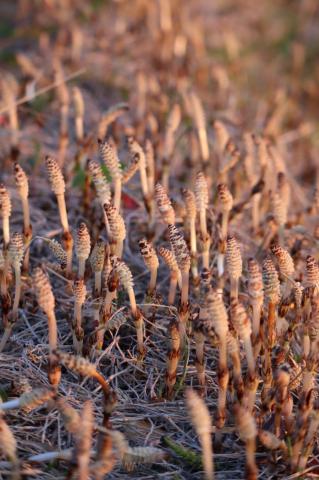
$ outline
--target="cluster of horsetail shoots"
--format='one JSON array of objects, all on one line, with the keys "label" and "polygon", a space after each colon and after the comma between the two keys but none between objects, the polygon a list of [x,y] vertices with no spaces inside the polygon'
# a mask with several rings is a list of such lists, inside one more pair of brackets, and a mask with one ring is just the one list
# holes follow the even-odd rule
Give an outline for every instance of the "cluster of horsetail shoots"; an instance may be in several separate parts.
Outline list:
[{"label": "cluster of horsetail shoots", "polygon": [[[319,183],[314,184],[314,194],[307,196],[286,165],[285,136],[264,125],[270,113],[261,107],[255,130],[221,107],[210,116],[205,97],[183,76],[188,73],[188,57],[205,46],[201,33],[189,32],[177,22],[180,33],[174,34],[175,10],[172,1],[160,0],[157,6],[140,1],[129,31],[139,27],[135,21],[142,12],[162,44],[155,63],[178,62],[177,82],[168,83],[175,95],[162,92],[163,79],[136,72],[136,90],[129,103],[119,103],[100,113],[97,123],[89,117],[85,86],[68,88],[57,48],[54,52],[54,85],[60,118],[57,148],[44,141],[33,171],[46,172],[39,186],[35,184],[31,164],[20,151],[16,84],[7,76],[0,85],[10,134],[10,172],[4,163],[0,187],[1,244],[0,249],[0,362],[12,353],[19,355],[19,369],[28,364],[46,386],[28,386],[0,403],[0,468],[10,469],[12,478],[23,478],[25,466],[61,458],[68,466],[68,478],[103,480],[119,464],[129,470],[136,466],[165,460],[165,453],[154,444],[131,447],[124,434],[114,428],[125,409],[122,404],[114,423],[113,412],[130,394],[148,396],[159,405],[181,408],[181,417],[189,417],[200,446],[201,456],[174,443],[171,438],[161,440],[195,468],[202,469],[207,480],[218,477],[222,455],[213,455],[213,445],[229,454],[233,444],[245,450],[245,479],[256,480],[268,461],[272,469],[282,463],[288,478],[304,477],[318,455],[319,410],[318,405],[319,291]],[[57,418],[59,450],[21,460],[14,428],[10,428],[10,411],[16,409],[29,413],[45,408],[48,413],[43,439]],[[73,406],[71,384],[82,382],[77,390],[83,404],[81,410]],[[80,39],[76,28],[70,34],[75,60]],[[29,74],[35,70],[31,61],[22,56],[17,60]],[[64,450],[60,435],[60,421],[68,435],[68,448]],[[238,48],[229,36],[227,55],[236,57]],[[228,76],[214,68],[217,83],[225,84]],[[155,420],[150,416],[151,434],[158,429],[159,416]],[[95,412],[101,407],[99,395],[103,395],[101,425]],[[96,390],[85,400],[84,392],[95,383]],[[43,49],[50,40],[44,35],[39,41]],[[183,430],[172,421],[176,436]],[[43,197],[43,183],[52,190]],[[116,23],[119,35],[126,24]]]}]

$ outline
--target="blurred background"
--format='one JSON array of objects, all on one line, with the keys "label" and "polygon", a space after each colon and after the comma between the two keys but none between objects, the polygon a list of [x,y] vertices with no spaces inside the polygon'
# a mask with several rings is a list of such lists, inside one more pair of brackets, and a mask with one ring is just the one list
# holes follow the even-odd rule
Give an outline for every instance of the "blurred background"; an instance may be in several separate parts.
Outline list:
[{"label": "blurred background", "polygon": [[[84,0],[27,0],[13,1],[1,0],[0,5],[0,60],[1,76],[9,81],[11,94],[16,99],[28,95],[30,100],[19,105],[19,148],[32,164],[36,163],[44,148],[55,150],[59,147],[58,113],[62,101],[69,102],[72,113],[71,100],[59,97],[59,89],[49,88],[57,78],[72,78],[66,82],[69,95],[74,84],[80,87],[85,101],[85,130],[88,135],[92,133],[103,112],[111,105],[120,101],[128,102],[131,109],[130,126],[136,127],[146,120],[146,128],[161,130],[173,101],[183,98],[189,88],[194,89],[202,100],[209,126],[217,119],[223,121],[236,139],[236,129],[261,133],[282,146],[294,172],[304,182],[312,180],[316,170],[319,135],[318,123],[319,31],[319,3],[315,0],[279,0],[275,2],[246,0]],[[8,112],[1,108],[1,155],[5,157],[8,146],[6,132]],[[67,150],[72,152],[72,130],[70,126]],[[2,107],[7,104],[6,89],[2,89]],[[32,98],[39,90],[48,87],[48,91]],[[187,113],[183,119],[187,128]]]}]

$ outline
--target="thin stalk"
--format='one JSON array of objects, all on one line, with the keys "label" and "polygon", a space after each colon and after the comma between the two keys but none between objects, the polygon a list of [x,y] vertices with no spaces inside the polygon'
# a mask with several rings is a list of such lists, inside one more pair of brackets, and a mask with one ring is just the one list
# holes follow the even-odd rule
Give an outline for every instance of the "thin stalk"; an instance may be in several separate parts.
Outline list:
[{"label": "thin stalk", "polygon": [[272,302],[269,302],[268,307],[267,332],[268,340],[270,348],[271,348],[275,345],[276,339],[276,304]]},{"label": "thin stalk", "polygon": [[272,374],[271,357],[271,349],[264,343],[262,343],[266,346],[264,346],[264,351],[262,368],[263,386],[261,394],[261,398],[263,402],[267,399],[270,390],[272,385],[273,378]]},{"label": "thin stalk", "polygon": [[206,269],[209,269],[209,252],[210,248],[211,240],[209,235],[206,235],[205,240],[203,240],[203,244],[202,259],[203,264],[202,267]]},{"label": "thin stalk", "polygon": [[218,278],[219,277],[220,279],[224,274],[225,253],[226,251],[226,242],[225,238],[221,238],[218,245],[217,267]]},{"label": "thin stalk", "polygon": [[226,338],[221,338],[219,344],[219,367],[221,371],[227,370],[227,342]]},{"label": "thin stalk", "polygon": [[162,166],[162,172],[161,183],[164,188],[168,193],[169,191],[169,175],[170,173],[169,164],[167,160],[164,160]]},{"label": "thin stalk", "polygon": [[[85,72],[85,68],[83,68],[79,70],[70,74],[71,75],[65,76],[65,77],[55,81],[49,85],[44,87],[40,89],[33,95],[33,99],[34,99],[43,94],[72,79],[77,77]],[[18,106],[22,104],[30,101],[30,96],[31,95],[27,94],[16,101],[15,102],[15,106]],[[10,109],[10,104],[9,106],[8,104],[3,106],[0,110],[0,114],[4,113]]]},{"label": "thin stalk", "polygon": [[99,327],[96,334],[96,349],[101,350],[103,345],[104,335],[105,334],[107,321],[111,313],[112,306],[112,302],[116,295],[116,289],[111,291],[107,290],[104,301],[104,303],[101,314],[99,323]]},{"label": "thin stalk", "polygon": [[260,221],[260,203],[261,195],[259,194],[257,194],[253,196],[252,201],[252,224],[253,232],[257,232],[259,227]]},{"label": "thin stalk", "polygon": [[25,232],[29,230],[31,226],[30,219],[30,211],[29,206],[28,197],[24,196],[22,197],[21,197],[23,213],[24,230]]},{"label": "thin stalk", "polygon": [[230,211],[228,210],[222,212],[222,217],[221,232],[221,236],[224,241],[227,237],[228,229],[229,215]]},{"label": "thin stalk", "polygon": [[0,285],[1,293],[2,315],[2,322],[5,328],[8,326],[8,313],[11,305],[11,301],[10,297],[8,293],[8,287],[7,283],[8,275],[9,263],[8,254],[7,250],[4,249],[4,253],[5,259],[3,272],[2,270],[1,274],[1,278]]},{"label": "thin stalk", "polygon": [[61,368],[58,364],[57,359],[55,354],[57,347],[57,341],[58,337],[57,330],[57,324],[55,315],[54,311],[47,311],[46,313],[48,320],[48,329],[49,351],[49,372],[48,374],[50,383],[54,386],[56,386],[59,384],[61,376]]},{"label": "thin stalk", "polygon": [[168,305],[173,305],[175,300],[177,284],[178,280],[178,276],[176,272],[171,272],[170,281],[169,291],[168,298]]},{"label": "thin stalk", "polygon": [[78,276],[81,280],[81,278],[83,279],[84,278],[85,270],[85,259],[84,259],[80,257],[79,259]]},{"label": "thin stalk", "polygon": [[186,306],[188,305],[189,285],[189,271],[187,270],[185,270],[181,272],[182,276],[182,285],[181,300],[181,304],[182,306]]},{"label": "thin stalk", "polygon": [[142,315],[139,311],[138,315],[134,315],[134,321],[136,330],[137,340],[137,349],[141,358],[143,358],[145,354],[144,337],[144,320]]},{"label": "thin stalk", "polygon": [[67,213],[66,207],[65,198],[64,194],[57,194],[56,196],[57,200],[60,217],[60,219],[64,233],[70,232],[69,231],[69,227]]},{"label": "thin stalk", "polygon": [[230,293],[231,299],[238,301],[239,280],[240,279],[236,278],[230,277],[230,283],[231,291]]},{"label": "thin stalk", "polygon": [[255,373],[253,375],[249,375],[249,376],[245,390],[245,396],[244,400],[245,406],[246,407],[248,411],[252,412],[255,407],[256,395],[257,389],[259,384],[259,380]]},{"label": "thin stalk", "polygon": [[171,399],[173,395],[174,387],[176,383],[176,377],[177,369],[180,357],[180,338],[178,326],[177,327],[176,322],[172,322],[169,327],[170,339],[170,346],[169,350],[167,354],[167,361],[166,384],[166,395],[168,399]]},{"label": "thin stalk", "polygon": [[144,336],[144,319],[142,314],[137,307],[136,302],[134,290],[132,287],[127,289],[128,294],[131,308],[132,316],[133,316],[136,330],[137,340],[137,348],[140,356],[142,357],[145,355]]},{"label": "thin stalk", "polygon": [[[17,318],[18,313],[18,309],[21,295],[21,273],[20,266],[16,267],[15,265],[15,289],[14,302],[12,312],[12,317],[9,322],[7,318],[3,313],[3,321],[5,328],[0,344],[0,352],[2,352],[11,334],[13,326]],[[3,275],[7,274],[4,270]],[[6,283],[5,286],[3,284],[3,288],[6,288]]]},{"label": "thin stalk", "polygon": [[150,275],[149,291],[150,293],[154,292],[156,288],[157,274],[157,268],[153,268],[150,270],[151,276]]},{"label": "thin stalk", "polygon": [[315,436],[318,430],[319,424],[319,418],[318,413],[319,412],[315,411],[312,419],[311,419],[309,427],[304,441],[304,445],[301,453],[299,458],[298,467],[298,471],[302,471],[306,468],[307,462],[309,457],[312,452],[314,446]]},{"label": "thin stalk", "polygon": [[200,212],[200,225],[201,235],[203,239],[206,239],[207,237],[207,227],[206,214],[206,210],[205,208],[201,208],[199,214]]},{"label": "thin stalk", "polygon": [[255,375],[255,361],[252,346],[251,342],[250,337],[245,337],[244,339],[243,337],[244,346],[248,367],[249,375],[252,377],[256,376]]},{"label": "thin stalk", "polygon": [[70,277],[72,273],[72,268],[73,248],[73,239],[71,233],[68,231],[63,233],[64,246],[67,256],[66,274],[69,278]]},{"label": "thin stalk", "polygon": [[121,202],[121,197],[122,183],[121,178],[116,178],[114,181],[114,198],[113,203],[116,210],[118,211],[120,210]]},{"label": "thin stalk", "polygon": [[247,477],[245,477],[249,480],[257,480],[258,474],[258,469],[256,463],[255,457],[256,443],[256,438],[246,439],[246,467]]},{"label": "thin stalk", "polygon": [[28,229],[29,230],[24,229],[24,244],[25,252],[23,262],[23,270],[24,272],[28,272],[29,268],[30,258],[30,246],[32,238],[32,229],[31,224]]},{"label": "thin stalk", "polygon": [[13,307],[12,312],[12,321],[15,322],[17,318],[18,313],[18,309],[21,295],[21,271],[20,266],[15,266],[14,270],[15,272],[15,291]]},{"label": "thin stalk", "polygon": [[217,415],[217,419],[216,424],[219,429],[223,427],[225,423],[226,413],[226,399],[227,389],[229,381],[229,372],[227,366],[227,342],[226,338],[220,338],[219,343],[219,364],[218,381],[219,385],[218,398]]},{"label": "thin stalk", "polygon": [[4,248],[5,250],[8,246],[10,242],[10,229],[9,218],[10,217],[7,216],[3,217],[3,236]]},{"label": "thin stalk", "polygon": [[129,288],[128,291],[129,299],[131,307],[131,309],[133,316],[136,316],[138,313],[135,296],[133,288]]},{"label": "thin stalk", "polygon": [[0,353],[2,353],[3,349],[4,349],[7,342],[11,334],[12,328],[13,326],[11,322],[9,322],[5,328],[3,335],[1,339],[0,346]]},{"label": "thin stalk", "polygon": [[4,411],[12,409],[15,409],[20,407],[20,398],[15,398],[17,399],[10,400],[0,404],[0,411]]},{"label": "thin stalk", "polygon": [[94,278],[94,283],[95,285],[94,290],[96,295],[99,296],[101,292],[102,278],[102,272],[100,271],[96,272],[95,271]]},{"label": "thin stalk", "polygon": [[116,242],[114,250],[114,255],[116,255],[120,260],[122,257],[124,242],[123,240],[118,240],[120,241]]},{"label": "thin stalk", "polygon": [[260,329],[260,322],[262,305],[260,301],[251,300],[252,312],[252,336],[254,340],[258,337]]},{"label": "thin stalk", "polygon": [[83,120],[83,116],[82,115],[80,116],[76,116],[75,119],[75,123],[76,137],[78,141],[82,141],[83,140],[84,132]]},{"label": "thin stalk", "polygon": [[190,218],[189,220],[190,232],[190,238],[191,260],[191,269],[193,278],[196,280],[198,279],[198,275],[197,256],[197,249],[196,228],[196,219],[194,218]]},{"label": "thin stalk", "polygon": [[111,235],[109,224],[109,222],[107,216],[107,215],[103,206],[102,204],[102,208],[104,217],[104,221],[107,235],[107,239],[110,239]]},{"label": "thin stalk", "polygon": [[144,162],[139,162],[140,179],[141,183],[142,190],[144,199],[145,199],[149,198],[149,187],[148,182],[145,165]]},{"label": "thin stalk", "polygon": [[15,148],[18,144],[18,134],[19,128],[17,111],[16,104],[10,102],[9,116],[10,126],[11,146]]},{"label": "thin stalk", "polygon": [[227,389],[229,381],[229,373],[227,369],[223,371],[219,370],[218,377],[219,388],[218,395],[218,402],[217,411],[216,426],[220,429],[224,427],[226,416],[226,401]]},{"label": "thin stalk", "polygon": [[195,364],[197,372],[198,379],[201,390],[201,393],[204,394],[205,392],[205,387],[206,383],[205,376],[204,353],[204,351],[205,337],[202,332],[196,331],[194,331],[194,337],[196,349],[196,357]]},{"label": "thin stalk", "polygon": [[61,135],[66,135],[68,131],[68,121],[69,105],[67,104],[63,104],[62,106],[61,104],[61,109],[60,114],[61,112],[60,119],[61,120],[60,131]]},{"label": "thin stalk", "polygon": [[242,398],[244,393],[244,387],[243,383],[241,366],[240,357],[238,352],[231,352],[230,354],[233,370],[233,374],[234,384],[236,391],[239,402]]},{"label": "thin stalk", "polygon": [[83,342],[83,338],[82,317],[82,305],[78,302],[76,300],[74,307],[74,314],[73,335],[73,343],[74,349],[77,354],[82,354]]}]

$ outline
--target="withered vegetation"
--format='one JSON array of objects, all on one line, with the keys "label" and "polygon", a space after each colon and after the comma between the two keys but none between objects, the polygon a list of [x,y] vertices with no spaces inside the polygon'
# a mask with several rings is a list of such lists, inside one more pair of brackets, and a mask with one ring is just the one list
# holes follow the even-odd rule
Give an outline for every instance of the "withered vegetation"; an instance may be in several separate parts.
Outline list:
[{"label": "withered vegetation", "polygon": [[273,479],[317,478],[319,474],[318,426],[319,268],[318,85],[319,6],[315,0],[293,1],[209,0],[23,0],[0,2],[0,221],[0,478],[77,479]]}]

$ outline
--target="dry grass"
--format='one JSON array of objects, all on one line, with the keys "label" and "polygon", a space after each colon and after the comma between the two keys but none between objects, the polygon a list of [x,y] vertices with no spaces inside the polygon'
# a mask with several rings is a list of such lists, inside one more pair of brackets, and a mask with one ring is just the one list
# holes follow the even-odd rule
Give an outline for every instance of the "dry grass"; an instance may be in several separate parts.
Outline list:
[{"label": "dry grass", "polygon": [[[83,357],[95,364],[98,374],[90,379],[63,367],[56,394],[85,416],[87,438],[78,431],[70,433],[54,398],[31,411],[10,408],[1,415],[15,437],[18,461],[1,446],[7,428],[0,429],[0,478],[39,478],[44,479],[87,478],[88,448],[92,446],[90,464],[92,478],[203,479],[205,465],[212,473],[211,461],[201,463],[201,445],[213,453],[215,479],[253,478],[268,479],[318,478],[319,474],[317,426],[318,310],[318,107],[318,7],[315,0],[270,2],[189,0],[127,1],[19,0],[17,10],[7,0],[0,4],[0,65],[1,69],[0,142],[1,181],[11,196],[10,236],[21,231],[30,258],[21,269],[21,297],[17,318],[12,313],[15,273],[8,263],[6,231],[0,264],[1,302],[0,342],[8,321],[13,330],[0,357],[0,396],[5,403],[34,388],[50,388],[48,369],[58,361],[48,344],[48,317],[38,306],[30,272],[40,265],[48,274],[54,295],[59,351],[72,354],[77,322],[83,329]],[[74,285],[80,264],[73,247],[73,261],[70,266],[70,254],[78,227],[85,222],[93,248],[100,238],[107,242],[101,296],[95,290],[94,273],[87,258],[81,261],[79,277],[83,277],[87,294],[78,321],[74,322]],[[44,157],[55,157],[65,180],[66,208],[51,190]],[[197,438],[195,408],[188,412],[185,394],[211,414],[213,449],[209,449],[210,427],[204,438]],[[228,323],[221,339],[214,311],[208,304],[212,288],[223,295]],[[21,194],[15,183],[16,161],[29,177],[30,234],[26,190]],[[171,248],[176,258],[174,275],[157,254],[160,247]],[[46,239],[57,239],[62,245],[68,265],[60,265]],[[260,287],[262,266],[270,255],[274,273],[263,270],[264,300]],[[93,182],[87,166],[88,158],[102,166]],[[107,139],[109,156],[103,165],[98,139]],[[173,325],[178,326],[179,348],[174,350],[169,340]],[[259,262],[254,286],[248,266],[249,257]],[[170,280],[178,284],[176,299],[168,302]],[[134,291],[124,266],[108,252],[120,256],[133,275]],[[31,456],[61,451],[59,459]],[[108,206],[111,185],[118,211]],[[103,348],[95,345],[97,329],[102,331]],[[102,315],[102,298],[114,304]],[[196,193],[197,219],[192,218],[195,198],[189,191]],[[236,241],[236,259],[227,247]],[[248,334],[254,313],[252,345]],[[205,335],[204,363],[200,347]],[[201,402],[187,386],[201,393]],[[82,350],[82,337],[74,342]],[[235,338],[225,338],[228,328]],[[249,352],[249,374],[245,350]],[[122,255],[122,238],[127,231]]]}]

